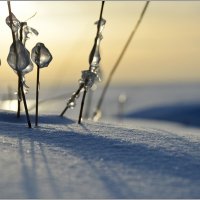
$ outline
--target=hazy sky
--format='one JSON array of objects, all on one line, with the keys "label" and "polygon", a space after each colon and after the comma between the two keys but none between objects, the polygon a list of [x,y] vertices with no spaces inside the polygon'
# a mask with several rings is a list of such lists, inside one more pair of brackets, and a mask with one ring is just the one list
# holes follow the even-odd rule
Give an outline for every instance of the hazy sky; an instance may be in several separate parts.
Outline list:
[{"label": "hazy sky", "polygon": [[[153,1],[150,4],[144,19],[116,73],[113,82],[116,83],[143,83],[160,82],[183,81],[196,81],[200,80],[200,1]],[[96,31],[96,27],[93,23],[98,20],[101,3],[100,1],[17,1],[11,3],[13,12],[20,21],[24,21],[36,12],[36,16],[28,21],[29,26],[33,27],[39,31],[39,36],[32,36],[27,43],[27,48],[31,51],[32,47],[38,42],[43,42],[53,54],[53,60],[49,67],[41,70],[41,82],[43,85],[52,84],[76,84],[80,76],[81,70],[88,69],[88,57],[93,44]],[[107,21],[103,34],[103,38],[101,45],[102,69],[106,78],[118,56],[126,40],[134,26],[146,1],[106,1],[103,16]],[[8,15],[7,5],[6,1],[0,1],[0,57],[2,61],[2,65],[0,68],[0,75],[1,87],[8,85],[15,85],[17,79],[15,74],[7,64],[6,59],[11,41],[11,32],[9,28],[5,23],[5,19]],[[36,68],[33,73],[27,75],[27,80],[29,85],[35,84]]]}]

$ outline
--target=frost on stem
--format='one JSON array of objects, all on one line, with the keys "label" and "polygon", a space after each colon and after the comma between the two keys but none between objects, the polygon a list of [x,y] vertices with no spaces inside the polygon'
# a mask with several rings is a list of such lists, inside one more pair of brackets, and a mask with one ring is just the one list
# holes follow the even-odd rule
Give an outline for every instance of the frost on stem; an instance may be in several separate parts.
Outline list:
[{"label": "frost on stem", "polygon": [[37,43],[33,49],[32,48],[31,58],[36,65],[40,68],[42,68],[47,67],[53,58],[49,50],[47,49],[43,43]]}]

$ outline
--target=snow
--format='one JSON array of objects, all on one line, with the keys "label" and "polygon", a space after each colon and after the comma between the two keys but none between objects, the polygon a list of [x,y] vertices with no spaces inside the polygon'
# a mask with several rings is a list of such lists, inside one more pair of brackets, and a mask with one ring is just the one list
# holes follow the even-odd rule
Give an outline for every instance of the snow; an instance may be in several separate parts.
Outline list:
[{"label": "snow", "polygon": [[[145,86],[141,88],[131,87],[124,90],[120,88],[112,88],[106,100],[110,103],[111,112],[108,112],[108,103],[104,108],[105,117],[99,122],[94,122],[86,119],[81,126],[76,123],[78,110],[71,110],[62,118],[58,116],[64,106],[61,100],[54,100],[40,107],[39,128],[28,129],[24,114],[21,119],[17,119],[15,111],[7,111],[3,105],[0,114],[0,198],[102,198],[200,198],[200,140],[198,114],[193,115],[190,119],[187,111],[191,108],[183,109],[179,118],[176,110],[174,118],[169,117],[174,109],[168,109],[164,112],[158,109],[157,114],[147,114],[142,111],[155,108],[164,105],[175,105],[179,102],[190,105],[192,110],[195,111],[194,105],[200,98],[198,91],[199,85],[176,86],[176,87],[165,86],[153,87]],[[121,91],[126,92],[128,101],[123,113],[118,117],[116,100]],[[34,122],[34,110],[31,114],[31,121]],[[184,114],[187,118],[187,122],[184,121]],[[140,117],[135,115],[140,112]]]}]

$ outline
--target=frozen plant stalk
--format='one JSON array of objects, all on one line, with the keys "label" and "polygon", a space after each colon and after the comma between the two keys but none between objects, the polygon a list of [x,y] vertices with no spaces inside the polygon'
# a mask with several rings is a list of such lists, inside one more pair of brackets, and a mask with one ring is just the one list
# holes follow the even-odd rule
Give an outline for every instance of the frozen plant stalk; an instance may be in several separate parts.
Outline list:
[{"label": "frozen plant stalk", "polygon": [[39,84],[40,68],[48,67],[49,63],[51,62],[53,57],[52,56],[50,52],[45,46],[43,43],[37,43],[33,49],[32,48],[31,58],[33,61],[37,66],[37,73],[36,90],[36,107],[35,122],[35,126],[38,126],[38,108],[39,90]]},{"label": "frozen plant stalk", "polygon": [[13,42],[10,48],[9,54],[7,58],[7,61],[8,63],[15,72],[16,70],[18,77],[19,81],[18,88],[18,102],[20,101],[19,98],[19,91],[21,90],[23,100],[24,104],[25,111],[26,113],[27,121],[29,128],[31,128],[31,124],[28,111],[25,95],[23,89],[22,74],[24,69],[31,64],[30,55],[30,54],[23,44],[22,43],[18,38],[18,31],[20,26],[19,20],[12,14],[11,9],[10,1],[7,2],[8,6],[9,15],[6,19],[7,26],[8,25],[11,29]]},{"label": "frozen plant stalk", "polygon": [[79,87],[77,91],[73,93],[71,97],[68,99],[67,104],[65,108],[61,114],[61,116],[63,116],[67,109],[70,108],[74,108],[76,104],[76,101],[79,97],[80,92],[84,90],[81,106],[78,123],[80,124],[81,123],[82,113],[84,105],[85,97],[88,90],[93,86],[96,81],[100,81],[100,63],[101,59],[100,52],[100,43],[103,38],[102,33],[103,30],[106,22],[106,20],[102,18],[102,16],[104,5],[104,1],[102,1],[101,9],[100,14],[99,20],[96,22],[95,23],[97,26],[97,31],[96,36],[94,42],[94,44],[89,56],[89,69],[87,70],[82,71],[82,75],[80,80],[79,81]]},{"label": "frozen plant stalk", "polygon": [[[35,29],[28,26],[26,22],[20,22],[16,17],[11,11],[11,8],[9,14],[9,15],[6,19],[6,24],[11,28],[12,32],[13,39],[16,43],[15,45],[14,41],[10,48],[9,56],[8,57],[8,61],[9,65],[13,68],[14,72],[17,73],[18,77],[18,93],[17,91],[18,99],[18,104],[17,117],[20,117],[20,109],[21,99],[20,82],[22,82],[24,92],[27,93],[29,87],[26,85],[25,80],[25,75],[33,70],[33,64],[30,59],[30,54],[26,48],[25,49],[25,44],[30,34],[38,35],[39,33]],[[22,74],[19,76],[18,70]],[[10,7],[10,2],[8,2],[8,6]],[[19,52],[19,55],[16,54],[16,52]],[[27,66],[27,62],[29,63]],[[15,67],[15,63],[17,63],[16,65]]]}]

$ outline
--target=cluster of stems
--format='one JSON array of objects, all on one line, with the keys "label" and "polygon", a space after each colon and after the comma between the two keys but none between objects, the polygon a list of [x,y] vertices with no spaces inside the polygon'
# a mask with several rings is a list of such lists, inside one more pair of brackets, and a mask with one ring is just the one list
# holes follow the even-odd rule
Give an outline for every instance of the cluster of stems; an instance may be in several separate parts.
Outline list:
[{"label": "cluster of stems", "polygon": [[[28,127],[31,128],[31,123],[28,110],[27,105],[26,99],[23,87],[22,78],[22,72],[16,68],[18,77],[18,106],[17,117],[21,116],[20,115],[20,109],[21,95],[22,97],[22,98],[24,105]],[[11,27],[12,36],[14,48],[15,53],[16,57],[16,67],[18,63],[19,58],[18,60],[18,53],[17,49],[16,42],[15,34],[13,30],[13,22],[11,8],[10,1],[7,1],[8,6],[9,16]],[[20,38],[21,39],[22,35]]]}]

